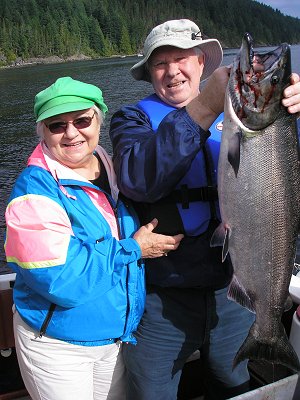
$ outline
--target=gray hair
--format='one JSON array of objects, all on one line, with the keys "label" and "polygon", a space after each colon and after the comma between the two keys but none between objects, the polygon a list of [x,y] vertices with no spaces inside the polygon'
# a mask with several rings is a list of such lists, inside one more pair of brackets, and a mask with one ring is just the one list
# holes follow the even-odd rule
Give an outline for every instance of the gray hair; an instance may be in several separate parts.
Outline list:
[{"label": "gray hair", "polygon": [[[99,123],[99,130],[105,119],[105,115],[98,106],[94,105],[90,108],[94,110],[98,117]],[[43,140],[44,135],[44,131],[45,125],[44,120],[37,122],[36,128],[36,132],[41,141],[42,140]],[[78,111],[80,111],[79,109]],[[100,131],[99,132],[100,134]]]},{"label": "gray hair", "polygon": [[198,56],[202,55],[205,56],[205,54],[201,48],[199,47],[194,47],[195,55]]}]

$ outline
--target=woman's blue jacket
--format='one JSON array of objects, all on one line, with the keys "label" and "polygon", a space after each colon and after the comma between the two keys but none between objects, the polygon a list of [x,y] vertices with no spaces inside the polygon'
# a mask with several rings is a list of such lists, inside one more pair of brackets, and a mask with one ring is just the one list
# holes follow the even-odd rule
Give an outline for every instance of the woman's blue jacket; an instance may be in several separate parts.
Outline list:
[{"label": "woman's blue jacket", "polygon": [[14,288],[14,303],[23,320],[37,331],[58,339],[81,345],[104,345],[118,340],[135,343],[132,333],[137,327],[143,311],[145,295],[144,280],[144,267],[141,261],[141,251],[139,245],[132,237],[138,226],[133,209],[119,198],[115,177],[110,158],[99,145],[97,151],[103,162],[108,175],[112,195],[106,194],[81,176],[53,159],[43,144],[39,144],[29,159],[27,167],[18,178],[11,194],[6,211],[7,229],[5,247],[8,264],[17,273]]}]

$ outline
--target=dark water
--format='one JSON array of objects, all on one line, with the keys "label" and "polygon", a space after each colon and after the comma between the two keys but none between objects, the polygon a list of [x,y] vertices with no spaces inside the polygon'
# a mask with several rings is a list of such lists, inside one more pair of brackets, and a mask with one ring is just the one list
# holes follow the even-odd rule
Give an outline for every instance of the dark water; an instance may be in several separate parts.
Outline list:
[{"label": "dark water", "polygon": [[[4,228],[4,213],[6,202],[16,177],[23,168],[29,155],[38,142],[35,132],[35,122],[33,116],[33,102],[35,94],[55,81],[58,77],[67,76],[99,86],[102,90],[104,98],[109,109],[106,119],[106,124],[102,128],[100,143],[111,154],[111,147],[108,135],[109,120],[112,114],[119,109],[122,105],[132,103],[152,92],[150,83],[134,81],[129,72],[130,67],[140,59],[136,57],[127,57],[101,60],[73,62],[60,64],[30,66],[0,70],[0,133],[1,137],[0,156],[0,273],[5,267],[3,246]],[[300,73],[300,45],[292,47],[292,55],[293,71]],[[237,50],[225,50],[223,64],[226,65],[231,63]]]}]

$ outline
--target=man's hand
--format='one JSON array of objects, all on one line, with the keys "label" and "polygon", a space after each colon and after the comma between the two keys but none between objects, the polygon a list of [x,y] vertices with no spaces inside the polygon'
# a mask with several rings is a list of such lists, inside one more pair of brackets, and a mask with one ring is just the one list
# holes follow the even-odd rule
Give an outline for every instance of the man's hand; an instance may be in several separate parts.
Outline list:
[{"label": "man's hand", "polygon": [[216,69],[207,81],[204,87],[201,91],[202,92],[185,107],[187,111],[193,120],[205,130],[208,130],[213,122],[224,110],[224,102],[226,89],[230,73],[230,67],[223,66]]},{"label": "man's hand", "polygon": [[300,112],[300,78],[298,74],[292,72],[290,80],[291,84],[291,85],[286,88],[283,93],[283,95],[282,104],[286,107],[287,107],[288,112],[292,114],[299,112]]}]

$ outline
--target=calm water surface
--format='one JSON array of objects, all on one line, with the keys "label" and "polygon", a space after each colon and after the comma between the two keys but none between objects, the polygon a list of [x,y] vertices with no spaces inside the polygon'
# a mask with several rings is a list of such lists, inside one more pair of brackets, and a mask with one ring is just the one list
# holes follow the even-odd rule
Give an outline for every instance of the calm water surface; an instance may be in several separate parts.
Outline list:
[{"label": "calm water surface", "polygon": [[[17,176],[26,164],[26,160],[38,142],[35,132],[35,122],[33,116],[33,102],[35,94],[54,82],[58,77],[66,76],[97,85],[102,89],[104,98],[109,110],[106,119],[106,124],[102,128],[100,140],[101,145],[111,154],[111,147],[108,135],[109,122],[111,115],[123,105],[132,103],[153,92],[150,83],[134,81],[129,72],[130,67],[140,59],[136,57],[127,57],[101,60],[73,62],[60,64],[30,66],[0,70],[0,123],[1,135],[0,158],[0,272],[4,270],[5,266],[3,246],[4,226],[4,212],[6,203],[13,184]],[[300,73],[300,45],[292,46],[292,59],[293,71]],[[224,52],[223,65],[231,64],[237,49],[231,49]]]}]

